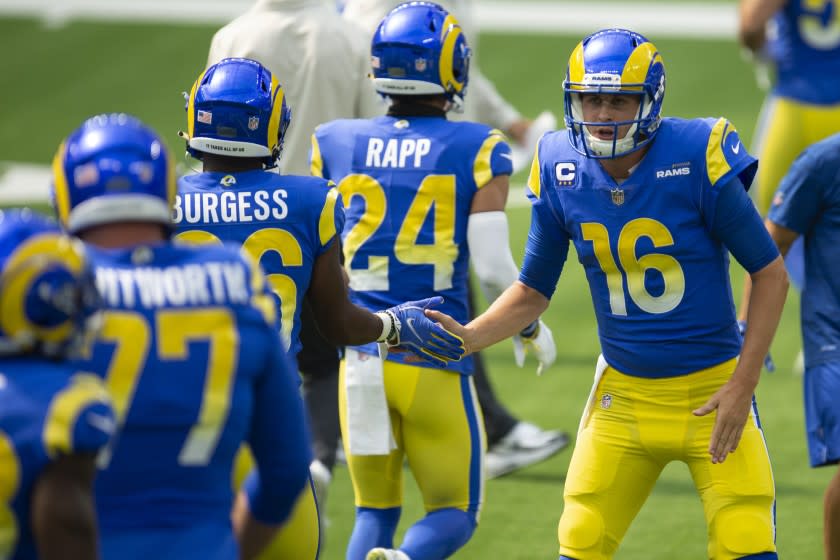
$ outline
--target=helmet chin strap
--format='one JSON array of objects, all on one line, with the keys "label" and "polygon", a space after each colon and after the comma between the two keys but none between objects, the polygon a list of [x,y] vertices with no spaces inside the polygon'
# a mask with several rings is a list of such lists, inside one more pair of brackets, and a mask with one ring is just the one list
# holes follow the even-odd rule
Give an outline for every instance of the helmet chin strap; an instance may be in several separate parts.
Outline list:
[{"label": "helmet chin strap", "polygon": [[[612,140],[602,140],[592,135],[586,126],[583,126],[585,139],[588,148],[594,153],[599,156],[608,156],[613,155],[613,146],[614,144]],[[614,155],[617,157],[625,154],[634,148],[634,136],[638,127],[638,123],[633,123],[623,138],[616,140]]]}]

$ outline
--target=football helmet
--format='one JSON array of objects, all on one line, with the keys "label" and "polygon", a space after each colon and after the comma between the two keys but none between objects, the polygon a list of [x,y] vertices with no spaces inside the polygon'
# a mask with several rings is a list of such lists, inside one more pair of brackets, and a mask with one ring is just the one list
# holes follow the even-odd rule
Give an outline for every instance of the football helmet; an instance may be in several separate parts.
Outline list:
[{"label": "football helmet", "polygon": [[371,49],[371,61],[375,90],[384,95],[430,95],[443,94],[457,109],[462,106],[468,80],[469,61],[471,53],[461,27],[454,16],[435,3],[415,1],[403,3],[392,10],[381,22],[374,33]]},{"label": "football helmet", "polygon": [[81,242],[63,235],[58,226],[44,217],[27,210],[0,211],[0,356],[36,352],[55,358],[64,357],[75,353],[94,331],[98,324],[100,300]]},{"label": "football helmet", "polygon": [[192,87],[187,102],[187,133],[180,133],[187,140],[187,153],[199,160],[206,153],[232,157],[261,158],[267,167],[274,167],[281,154],[285,135],[291,121],[291,111],[286,102],[285,91],[270,71],[258,62],[243,58],[226,58],[201,73]]},{"label": "football helmet", "polygon": [[[661,110],[665,92],[665,70],[662,58],[655,46],[640,34],[622,29],[606,29],[594,33],[583,39],[572,52],[563,84],[565,122],[571,144],[578,153],[594,158],[615,158],[635,151],[652,141],[658,129],[661,119]],[[581,97],[585,93],[635,95],[640,97],[639,109],[635,119],[618,122],[586,122],[583,116]],[[613,140],[602,140],[591,134],[586,126],[614,127]],[[631,125],[624,137],[618,138],[619,126]]]},{"label": "football helmet", "polygon": [[161,138],[153,131],[134,117],[125,114],[115,113],[95,116],[87,120],[60,145],[53,161],[53,184],[52,201],[59,219],[67,231],[74,234],[93,226],[123,221],[154,222],[172,228],[171,211],[176,191],[175,166]]}]

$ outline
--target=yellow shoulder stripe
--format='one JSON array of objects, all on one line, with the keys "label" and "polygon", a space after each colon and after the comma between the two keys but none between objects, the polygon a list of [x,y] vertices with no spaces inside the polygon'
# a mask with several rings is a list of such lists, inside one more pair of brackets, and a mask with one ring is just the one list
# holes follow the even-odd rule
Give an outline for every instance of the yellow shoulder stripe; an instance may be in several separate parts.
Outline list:
[{"label": "yellow shoulder stripe", "polygon": [[336,229],[334,216],[336,203],[339,192],[334,183],[330,180],[329,184],[331,188],[328,192],[324,205],[322,209],[319,221],[319,232],[320,242],[322,246],[326,245],[337,233]]},{"label": "yellow shoulder stripe", "polygon": [[473,168],[474,180],[478,189],[482,188],[493,179],[491,163],[491,159],[493,151],[500,142],[505,141],[505,136],[499,129],[494,129],[489,132],[488,136],[482,144],[476,156]]},{"label": "yellow shoulder stripe", "polygon": [[315,134],[311,134],[311,139],[310,173],[314,176],[323,177],[323,162],[319,144]]},{"label": "yellow shoulder stripe", "polygon": [[709,137],[706,152],[706,164],[707,172],[711,185],[714,186],[720,178],[729,172],[731,168],[724,154],[723,147],[726,136],[730,133],[736,130],[725,118],[719,118],[713,128]]},{"label": "yellow shoulder stripe", "polygon": [[540,198],[541,186],[541,178],[539,156],[539,146],[542,139],[539,140],[537,144],[531,166],[527,181],[527,185],[529,189],[538,200]]},{"label": "yellow shoulder stripe", "polygon": [[84,408],[97,403],[110,404],[110,398],[101,379],[95,375],[87,373],[78,373],[72,377],[70,385],[55,395],[50,405],[44,425],[43,436],[43,441],[46,452],[51,458],[60,453],[68,454],[74,452],[73,432],[79,415]]}]

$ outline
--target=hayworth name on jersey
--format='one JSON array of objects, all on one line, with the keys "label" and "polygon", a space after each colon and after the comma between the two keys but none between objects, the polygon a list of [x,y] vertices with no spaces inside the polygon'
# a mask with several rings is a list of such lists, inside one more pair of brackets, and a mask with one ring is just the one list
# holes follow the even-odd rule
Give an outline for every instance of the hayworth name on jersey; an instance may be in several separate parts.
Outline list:
[{"label": "hayworth name on jersey", "polygon": [[288,214],[286,199],[288,195],[285,189],[269,190],[244,190],[216,192],[201,192],[179,193],[176,197],[173,213],[173,222],[178,223],[246,223],[273,220],[284,220]]},{"label": "hayworth name on jersey", "polygon": [[248,283],[248,275],[245,264],[237,262],[207,262],[161,267],[115,268],[103,266],[96,268],[96,282],[98,290],[109,307],[134,308],[138,307],[151,308],[203,305],[248,304],[251,294]]}]

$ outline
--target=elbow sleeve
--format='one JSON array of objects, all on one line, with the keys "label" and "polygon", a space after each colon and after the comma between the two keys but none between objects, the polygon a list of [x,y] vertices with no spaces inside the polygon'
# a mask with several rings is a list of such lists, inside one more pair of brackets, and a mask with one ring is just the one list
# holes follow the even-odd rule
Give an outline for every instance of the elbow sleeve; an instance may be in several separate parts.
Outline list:
[{"label": "elbow sleeve", "polygon": [[506,214],[502,211],[494,211],[470,214],[467,231],[467,239],[470,250],[473,267],[485,297],[490,301],[494,300],[517,279],[519,271],[513,259],[509,245],[509,230]]}]

